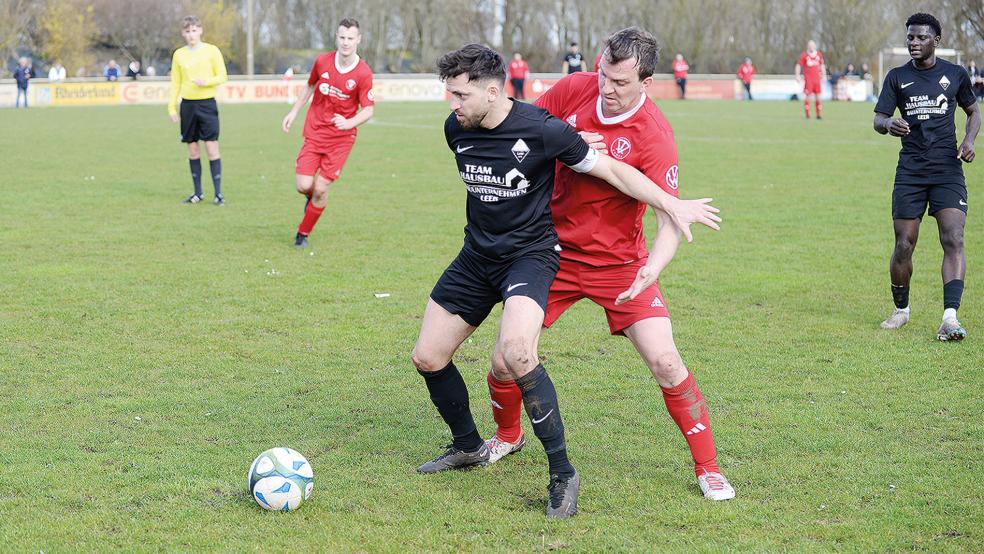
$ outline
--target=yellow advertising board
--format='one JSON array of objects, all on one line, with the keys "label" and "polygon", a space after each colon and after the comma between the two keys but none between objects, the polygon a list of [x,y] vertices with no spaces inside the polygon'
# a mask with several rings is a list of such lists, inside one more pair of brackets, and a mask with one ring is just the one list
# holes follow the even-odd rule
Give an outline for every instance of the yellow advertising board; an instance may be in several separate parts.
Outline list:
[{"label": "yellow advertising board", "polygon": [[37,105],[68,106],[120,105],[120,87],[118,83],[76,83],[54,84],[41,84],[32,86],[35,100]]}]

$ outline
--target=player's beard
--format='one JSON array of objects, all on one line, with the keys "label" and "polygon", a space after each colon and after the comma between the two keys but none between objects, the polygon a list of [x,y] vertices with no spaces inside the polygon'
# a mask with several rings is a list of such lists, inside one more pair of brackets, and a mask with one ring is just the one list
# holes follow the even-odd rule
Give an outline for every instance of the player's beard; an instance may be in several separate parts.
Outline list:
[{"label": "player's beard", "polygon": [[474,130],[480,128],[482,123],[489,111],[488,109],[483,113],[474,115],[470,117],[462,115],[462,117],[459,122],[463,129],[470,130]]}]

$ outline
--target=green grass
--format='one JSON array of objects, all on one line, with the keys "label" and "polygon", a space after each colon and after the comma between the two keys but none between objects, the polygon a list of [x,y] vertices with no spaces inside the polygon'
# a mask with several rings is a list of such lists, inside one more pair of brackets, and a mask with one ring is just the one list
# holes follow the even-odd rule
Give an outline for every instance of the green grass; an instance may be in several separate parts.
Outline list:
[{"label": "green grass", "polygon": [[[978,267],[984,257],[984,180],[977,164],[969,166],[968,277],[961,318],[971,335],[962,345],[935,342],[942,295],[936,222],[928,217],[915,257],[911,323],[898,333],[877,329],[891,308],[887,268],[892,246],[890,196],[898,142],[871,131],[871,105],[827,103],[824,122],[804,121],[798,103],[668,102],[661,106],[678,134],[683,196],[713,196],[726,221],[720,234],[699,229],[661,279],[679,346],[709,402],[722,466],[738,490],[738,499],[717,505],[699,497],[684,441],[665,412],[659,390],[627,340],[609,336],[602,310],[585,302],[576,306],[541,340],[541,351],[561,396],[572,459],[584,477],[579,516],[567,522],[545,521],[546,459],[539,444],[488,469],[425,477],[414,473],[449,437],[409,359],[429,289],[461,245],[465,196],[441,131],[444,104],[381,104],[374,123],[365,126],[307,253],[289,247],[304,204],[293,189],[293,164],[301,138],[278,130],[286,105],[222,106],[222,151],[228,207],[180,205],[190,188],[185,153],[162,107],[98,108],[3,111],[0,227],[0,543],[5,551],[455,551],[980,550],[984,539],[982,471],[984,326]],[[315,495],[297,514],[260,511],[245,490],[245,471],[258,452],[282,444],[303,452],[315,467]],[[484,375],[497,327],[491,318],[455,357],[470,389],[480,432],[492,432]]]}]

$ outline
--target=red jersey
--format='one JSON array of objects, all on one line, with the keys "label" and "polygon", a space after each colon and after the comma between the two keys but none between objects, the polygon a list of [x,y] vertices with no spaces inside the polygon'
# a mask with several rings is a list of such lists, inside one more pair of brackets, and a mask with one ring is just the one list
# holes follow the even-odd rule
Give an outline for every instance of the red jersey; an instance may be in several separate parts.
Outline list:
[{"label": "red jersey", "polygon": [[[561,257],[596,266],[621,265],[648,257],[643,221],[647,205],[622,193],[602,180],[576,172],[558,162],[551,205],[552,215],[562,248]],[[670,195],[678,196],[678,158],[672,128],[652,101],[643,94],[635,108],[624,114],[611,118],[603,117],[597,74],[581,72],[566,76],[537,99],[536,104],[578,129],[602,134],[611,156],[638,169]]]},{"label": "red jersey", "polygon": [[689,69],[689,64],[684,60],[678,60],[674,59],[672,66],[673,73],[675,79],[683,79],[687,77]]},{"label": "red jersey", "polygon": [[802,69],[805,80],[815,82],[819,82],[821,78],[820,69],[824,62],[822,53],[818,50],[811,55],[805,51],[801,53],[797,63]]},{"label": "red jersey", "polygon": [[521,61],[512,60],[509,64],[509,79],[526,79],[528,72],[528,65],[526,61],[520,60]]},{"label": "red jersey", "polygon": [[360,106],[364,108],[374,105],[372,70],[361,58],[349,67],[338,67],[336,51],[321,54],[315,61],[308,80],[308,86],[314,86],[313,100],[307,112],[303,135],[306,141],[319,145],[329,145],[341,138],[353,140],[358,129],[340,130],[333,124],[332,119],[335,113],[349,119],[356,114]]},{"label": "red jersey", "polygon": [[743,83],[748,84],[752,81],[753,76],[756,74],[756,70],[753,64],[747,63],[749,64],[743,63],[739,68],[737,75],[738,77]]}]

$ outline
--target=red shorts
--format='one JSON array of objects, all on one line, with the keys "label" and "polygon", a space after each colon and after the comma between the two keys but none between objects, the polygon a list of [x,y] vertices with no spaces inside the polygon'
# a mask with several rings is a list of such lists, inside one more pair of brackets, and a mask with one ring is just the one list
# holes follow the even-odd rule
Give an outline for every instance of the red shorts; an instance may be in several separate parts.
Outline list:
[{"label": "red shorts", "polygon": [[338,141],[328,145],[315,145],[308,141],[304,142],[296,161],[296,174],[301,175],[312,176],[319,171],[322,178],[332,182],[337,179],[351,151],[355,141],[353,136],[351,140]]},{"label": "red shorts", "polygon": [[808,95],[813,94],[819,95],[821,92],[821,84],[820,80],[804,79],[804,94]]},{"label": "red shorts", "polygon": [[550,289],[544,323],[544,327],[549,327],[570,307],[583,298],[588,298],[605,309],[611,334],[621,335],[626,328],[639,321],[653,317],[670,317],[657,283],[651,286],[630,302],[615,306],[615,301],[618,295],[630,287],[641,267],[645,265],[645,260],[618,266],[596,267],[562,258],[559,270]]}]

